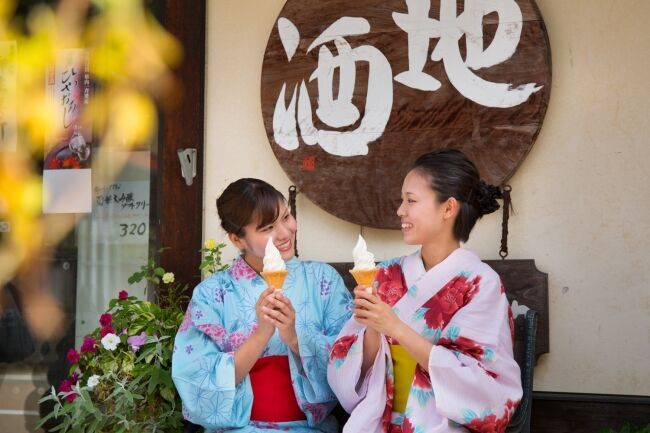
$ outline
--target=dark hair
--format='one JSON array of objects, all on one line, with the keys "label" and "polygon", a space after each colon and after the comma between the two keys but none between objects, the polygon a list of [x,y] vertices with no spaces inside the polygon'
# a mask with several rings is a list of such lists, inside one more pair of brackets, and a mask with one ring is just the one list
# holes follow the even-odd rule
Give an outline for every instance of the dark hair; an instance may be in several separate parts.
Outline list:
[{"label": "dark hair", "polygon": [[272,223],[278,218],[280,209],[279,204],[285,200],[283,194],[266,182],[255,178],[242,178],[228,185],[216,202],[217,209],[222,228],[228,233],[232,233],[240,237],[245,235],[244,227],[256,220],[258,229]]},{"label": "dark hair", "polygon": [[432,189],[437,195],[440,204],[453,197],[460,203],[460,209],[454,224],[454,235],[456,239],[466,242],[477,220],[484,215],[496,211],[499,207],[497,199],[502,197],[501,188],[489,185],[480,179],[478,171],[474,163],[467,158],[461,151],[454,149],[438,149],[422,155],[415,161],[413,169],[428,177]]}]

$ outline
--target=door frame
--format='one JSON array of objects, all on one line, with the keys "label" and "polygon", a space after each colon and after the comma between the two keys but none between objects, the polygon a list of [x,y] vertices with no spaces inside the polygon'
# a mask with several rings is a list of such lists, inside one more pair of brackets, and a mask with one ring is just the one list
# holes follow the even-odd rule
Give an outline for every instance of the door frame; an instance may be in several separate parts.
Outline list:
[{"label": "door frame", "polygon": [[[162,8],[162,25],[177,38],[183,49],[182,61],[174,71],[177,91],[175,95],[161,107],[160,145],[157,153],[152,153],[151,167],[155,167],[151,185],[152,206],[155,206],[150,225],[155,231],[153,243],[156,253],[155,260],[164,268],[175,273],[176,280],[188,284],[188,293],[202,280],[200,272],[203,220],[203,172],[204,148],[206,5],[206,0],[166,0]],[[197,152],[196,173],[192,185],[188,186],[182,176],[177,149],[195,148]]]}]

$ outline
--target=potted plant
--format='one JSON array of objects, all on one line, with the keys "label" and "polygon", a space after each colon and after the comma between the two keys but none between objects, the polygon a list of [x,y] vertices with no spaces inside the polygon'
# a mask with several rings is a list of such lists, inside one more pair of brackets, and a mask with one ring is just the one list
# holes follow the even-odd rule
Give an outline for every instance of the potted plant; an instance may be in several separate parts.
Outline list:
[{"label": "potted plant", "polygon": [[[57,426],[50,431],[67,432],[169,432],[182,430],[183,419],[181,403],[171,378],[171,364],[174,337],[184,315],[180,305],[185,305],[187,285],[176,283],[174,274],[157,265],[152,259],[130,278],[128,282],[134,284],[146,279],[149,288],[156,288],[157,300],[152,302],[131,296],[124,290],[109,302],[108,309],[98,318],[99,326],[83,340],[81,347],[68,349],[67,358],[71,365],[70,376],[40,402],[53,401],[53,409],[39,422],[39,428],[52,419]],[[221,262],[221,250],[225,245],[208,239],[202,249],[203,259],[199,269],[209,273],[227,268]]]}]

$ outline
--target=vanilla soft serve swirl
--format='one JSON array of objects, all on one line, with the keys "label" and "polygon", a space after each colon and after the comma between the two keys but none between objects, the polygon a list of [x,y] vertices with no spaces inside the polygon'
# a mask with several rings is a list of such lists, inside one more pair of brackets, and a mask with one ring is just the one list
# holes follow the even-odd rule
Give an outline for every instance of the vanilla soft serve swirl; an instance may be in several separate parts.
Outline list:
[{"label": "vanilla soft serve swirl", "polygon": [[280,253],[276,246],[274,245],[272,237],[269,237],[265,249],[265,254],[263,260],[263,272],[267,272],[278,271],[286,270],[286,264],[282,258]]},{"label": "vanilla soft serve swirl", "polygon": [[359,235],[358,241],[354,248],[352,252],[354,263],[354,270],[375,269],[375,259],[374,254],[370,253],[367,249],[367,245],[365,241],[361,235]]}]

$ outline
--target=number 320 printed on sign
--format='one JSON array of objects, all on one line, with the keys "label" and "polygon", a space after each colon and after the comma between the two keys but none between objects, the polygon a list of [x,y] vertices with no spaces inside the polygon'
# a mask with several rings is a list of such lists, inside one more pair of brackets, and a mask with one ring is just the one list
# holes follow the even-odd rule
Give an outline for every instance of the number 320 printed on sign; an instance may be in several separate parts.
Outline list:
[{"label": "number 320 printed on sign", "polygon": [[127,224],[123,223],[119,224],[120,230],[120,237],[135,236],[141,236],[147,233],[147,223],[142,222],[140,223],[133,223]]}]

